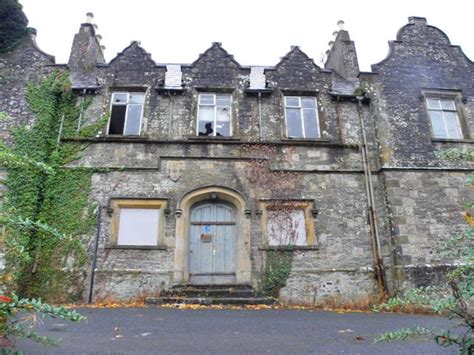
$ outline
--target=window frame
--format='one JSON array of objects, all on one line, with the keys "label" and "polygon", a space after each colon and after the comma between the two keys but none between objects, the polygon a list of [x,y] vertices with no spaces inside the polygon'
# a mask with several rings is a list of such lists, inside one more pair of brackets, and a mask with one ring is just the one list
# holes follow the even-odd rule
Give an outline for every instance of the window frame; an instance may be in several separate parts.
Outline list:
[{"label": "window frame", "polygon": [[[233,119],[234,119],[232,110],[233,104],[233,95],[230,93],[222,92],[198,92],[197,97],[197,110],[195,130],[195,136],[199,137],[203,137],[210,138],[208,137],[222,138],[224,139],[233,137]],[[201,110],[201,105],[204,106],[213,107],[214,109],[213,130],[214,128],[213,134],[209,136],[200,136],[199,133],[200,114]],[[229,109],[230,120],[229,121],[229,135],[227,136],[222,135],[218,137],[216,128],[217,116],[217,107],[228,107]],[[217,106],[217,96],[229,96],[229,106]],[[204,95],[213,95],[213,104],[201,104],[201,97]]]},{"label": "window frame", "polygon": [[[320,115],[317,97],[316,96],[302,95],[287,95],[283,94],[283,106],[285,121],[285,138],[293,140],[316,140],[321,139],[321,128]],[[303,135],[302,137],[294,137],[289,135],[288,128],[289,126],[288,121],[287,108],[292,109],[298,109],[299,111],[300,120],[301,128]],[[315,114],[315,120],[317,132],[317,137],[306,137],[306,134],[304,124],[304,110],[314,110]],[[302,99],[304,98],[313,99],[315,106],[314,108],[304,108],[302,105]],[[298,99],[299,105],[297,106],[287,106],[287,98],[294,99]]]},{"label": "window frame", "polygon": [[[121,198],[119,199],[112,199],[110,203],[110,207],[112,210],[110,230],[110,239],[107,248],[133,249],[162,249],[166,248],[164,241],[165,213],[164,213],[167,208],[169,202],[165,199],[125,199]],[[160,210],[158,221],[158,228],[156,236],[156,244],[145,245],[139,244],[135,245],[123,244],[118,243],[120,221],[120,217],[122,208],[133,209],[155,209]]]},{"label": "window frame", "polygon": [[[425,90],[422,94],[425,112],[430,126],[431,136],[433,140],[446,141],[462,141],[468,139],[468,129],[465,120],[465,116],[462,109],[462,93],[460,92],[445,91]],[[443,112],[452,112],[456,114],[457,122],[457,126],[460,137],[455,138],[451,137],[444,137],[436,136],[430,111]],[[441,110],[429,108],[428,100],[451,100],[454,104],[454,110],[443,109],[441,105]],[[448,132],[446,122],[443,113],[443,121],[447,134]]]},{"label": "window frame", "polygon": [[[314,206],[314,202],[307,200],[269,200],[260,202],[259,206],[261,211],[261,222],[262,238],[261,243],[263,249],[285,249],[289,248],[294,249],[318,249],[315,233],[315,218],[312,213]],[[286,245],[270,245],[268,226],[268,211],[275,206],[281,206],[284,208],[293,208],[296,210],[303,210],[305,219],[306,245],[294,245],[290,244]]]},{"label": "window frame", "polygon": [[[137,91],[115,90],[110,93],[110,102],[109,109],[110,117],[108,121],[107,128],[107,136],[139,136],[141,135],[143,119],[144,115],[145,107],[146,93],[141,91]],[[126,106],[124,123],[123,126],[123,134],[111,134],[109,133],[112,120],[112,110],[114,105],[119,106]],[[139,122],[138,129],[138,134],[125,134],[125,130],[127,126],[129,107],[131,105],[141,105],[140,117]],[[143,95],[143,104],[129,104],[131,94],[139,95],[138,94]],[[126,94],[127,98],[126,103],[114,103],[114,98],[116,94]]]}]

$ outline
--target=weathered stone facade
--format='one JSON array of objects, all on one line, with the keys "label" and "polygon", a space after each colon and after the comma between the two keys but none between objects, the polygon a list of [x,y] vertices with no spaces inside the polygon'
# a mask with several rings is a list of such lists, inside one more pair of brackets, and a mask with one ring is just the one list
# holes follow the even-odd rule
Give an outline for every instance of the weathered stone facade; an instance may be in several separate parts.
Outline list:
[{"label": "weathered stone facade", "polygon": [[[216,42],[192,64],[180,65],[182,86],[169,85],[170,66],[156,64],[136,41],[110,62],[105,64],[92,24],[84,23],[75,38],[68,67],[54,64],[54,59],[43,53],[29,40],[12,52],[0,58],[0,111],[6,112],[13,119],[0,122],[3,139],[8,140],[8,129],[32,119],[25,102],[24,91],[27,82],[36,80],[53,69],[70,69],[73,89],[81,96],[92,97],[92,103],[83,114],[82,124],[94,122],[111,110],[112,92],[143,93],[145,97],[138,135],[109,135],[106,127],[91,138],[67,138],[89,143],[82,157],[71,165],[95,168],[90,199],[101,205],[98,232],[91,236],[88,248],[92,264],[95,242],[98,237],[97,263],[93,293],[95,300],[107,298],[126,299],[156,294],[174,285],[192,282],[190,255],[192,212],[200,203],[220,201],[235,208],[235,244],[231,253],[236,259],[231,283],[251,284],[257,289],[267,253],[276,248],[269,243],[266,207],[271,203],[292,202],[305,207],[304,223],[307,242],[282,252],[293,252],[292,269],[285,287],[279,293],[284,303],[316,305],[327,302],[363,304],[376,297],[384,286],[391,294],[439,280],[453,260],[444,260],[436,249],[444,240],[465,227],[461,212],[463,205],[474,197],[464,180],[472,170],[471,163],[441,160],[436,153],[452,147],[469,148],[474,130],[474,64],[438,28],[428,26],[424,18],[410,18],[410,22],[400,30],[385,60],[373,66],[371,73],[360,73],[354,44],[345,30],[339,31],[324,68],[320,68],[296,46],[277,65],[263,69],[265,85],[252,87],[251,67],[241,65]],[[158,242],[152,246],[120,245],[114,231],[118,227],[116,201],[158,201],[162,203]],[[231,95],[231,136],[198,136],[199,100],[202,93]],[[438,96],[454,100],[463,133],[463,139],[434,139],[425,98]],[[315,98],[319,133],[316,137],[288,137],[286,97]]]}]

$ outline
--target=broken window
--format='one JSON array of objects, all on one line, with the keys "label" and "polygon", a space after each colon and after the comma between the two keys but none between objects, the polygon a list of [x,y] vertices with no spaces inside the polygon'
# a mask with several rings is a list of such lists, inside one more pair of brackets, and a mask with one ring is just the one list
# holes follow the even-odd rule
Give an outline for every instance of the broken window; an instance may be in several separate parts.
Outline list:
[{"label": "broken window", "polygon": [[231,122],[231,95],[227,94],[205,94],[199,94],[197,130],[199,136],[221,136],[228,137],[232,135]]},{"label": "broken window", "polygon": [[305,97],[287,96],[285,99],[285,108],[286,126],[287,138],[297,138],[312,139],[320,137],[319,121],[316,98],[312,97]]},{"label": "broken window", "polygon": [[121,246],[157,246],[161,244],[163,224],[164,219],[163,215],[163,211],[166,205],[166,201],[158,200],[112,200],[112,204],[113,210],[112,235],[116,245]]},{"label": "broken window", "polygon": [[111,113],[108,130],[108,135],[140,135],[141,127],[141,121],[143,113],[143,107],[145,94],[143,93],[116,92],[112,94]]},{"label": "broken window", "polygon": [[463,135],[461,126],[456,106],[455,100],[453,99],[429,97],[425,99],[431,123],[434,138],[457,139],[462,139]]}]

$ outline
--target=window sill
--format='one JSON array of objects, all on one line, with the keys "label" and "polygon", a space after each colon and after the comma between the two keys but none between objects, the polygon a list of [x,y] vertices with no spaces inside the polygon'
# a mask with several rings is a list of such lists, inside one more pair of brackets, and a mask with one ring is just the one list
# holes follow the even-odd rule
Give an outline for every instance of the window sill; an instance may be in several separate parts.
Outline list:
[{"label": "window sill", "polygon": [[312,245],[310,246],[261,246],[260,245],[259,250],[268,251],[294,251],[313,250],[319,250],[319,246],[317,245]]},{"label": "window sill", "polygon": [[149,246],[145,245],[109,245],[105,246],[105,249],[115,249],[134,250],[166,250],[168,249],[166,245]]},{"label": "window sill", "polygon": [[431,138],[432,142],[437,143],[466,143],[470,144],[474,143],[474,140],[470,139],[454,139],[436,138]]},{"label": "window sill", "polygon": [[330,141],[329,139],[321,138],[308,139],[304,138],[282,138],[281,140],[285,142],[297,142],[316,143],[329,143]]},{"label": "window sill", "polygon": [[240,138],[231,137],[217,136],[194,136],[192,137],[188,137],[187,139],[193,141],[191,140],[200,141],[213,141],[211,142],[220,141],[240,141]]},{"label": "window sill", "polygon": [[147,139],[148,137],[149,136],[141,135],[125,135],[111,134],[109,135],[104,136],[101,138],[108,139],[134,139],[132,140]]}]

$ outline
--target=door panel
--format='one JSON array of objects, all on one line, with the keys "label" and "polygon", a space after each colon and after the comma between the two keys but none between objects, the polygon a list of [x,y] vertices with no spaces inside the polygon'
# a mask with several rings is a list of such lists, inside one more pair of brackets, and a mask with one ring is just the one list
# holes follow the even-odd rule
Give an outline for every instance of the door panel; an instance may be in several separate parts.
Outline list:
[{"label": "door panel", "polygon": [[236,252],[236,235],[235,208],[229,205],[222,203],[204,203],[193,207],[191,212],[189,244],[189,261],[190,283],[230,283],[235,282],[235,276],[236,264],[235,260]]}]

